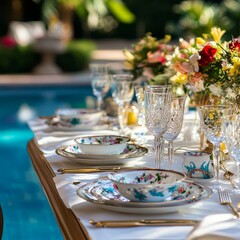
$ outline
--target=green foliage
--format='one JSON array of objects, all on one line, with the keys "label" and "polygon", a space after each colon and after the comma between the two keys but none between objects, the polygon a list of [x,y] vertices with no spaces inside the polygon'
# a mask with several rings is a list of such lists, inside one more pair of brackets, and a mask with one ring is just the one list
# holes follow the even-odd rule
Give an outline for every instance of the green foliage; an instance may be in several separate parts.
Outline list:
[{"label": "green foliage", "polygon": [[[20,46],[16,45],[15,47],[9,48],[0,46],[0,74],[24,73],[31,72],[36,65],[41,62],[41,55],[34,52],[31,45],[27,46]],[[64,72],[73,72],[80,71],[88,67],[88,64],[91,58],[91,52],[95,49],[95,45],[92,41],[86,40],[76,40],[74,41],[70,41],[65,52],[57,56],[56,57],[56,62]]]},{"label": "green foliage", "polygon": [[39,62],[40,58],[40,56],[32,51],[32,47],[30,46],[17,46],[19,45],[10,48],[8,48],[1,46],[0,47],[0,72],[1,74],[10,73],[20,73],[27,72],[31,71],[34,66]]},{"label": "green foliage", "polygon": [[228,30],[232,28],[233,23],[230,18],[226,14],[226,8],[221,4],[208,3],[202,0],[198,0],[188,1],[186,0],[174,6],[174,11],[179,14],[180,18],[176,26],[176,23],[168,24],[168,28],[171,32],[169,33],[174,33],[179,36],[187,36],[191,37],[203,35],[201,34],[210,32],[211,28],[215,26],[219,27],[228,31]]},{"label": "green foliage", "polygon": [[47,25],[50,18],[54,15],[59,15],[60,10],[60,6],[70,9],[76,12],[77,16],[83,21],[85,26],[86,26],[91,30],[97,30],[101,31],[108,32],[115,28],[118,24],[118,22],[127,23],[132,23],[135,19],[134,15],[121,0],[43,0],[42,11],[43,18]]},{"label": "green foliage", "polygon": [[110,0],[112,1],[107,1],[108,8],[110,9],[113,14],[114,15],[115,15],[117,19],[123,23],[132,23],[135,19],[135,18],[134,14],[130,12],[124,4],[118,0]]},{"label": "green foliage", "polygon": [[56,62],[64,72],[75,72],[83,70],[87,68],[90,60],[91,58],[92,51],[96,48],[95,44],[91,41],[87,40],[82,40],[78,41],[76,40],[74,41],[70,41],[68,44],[66,51],[62,54],[58,55],[56,58]]}]

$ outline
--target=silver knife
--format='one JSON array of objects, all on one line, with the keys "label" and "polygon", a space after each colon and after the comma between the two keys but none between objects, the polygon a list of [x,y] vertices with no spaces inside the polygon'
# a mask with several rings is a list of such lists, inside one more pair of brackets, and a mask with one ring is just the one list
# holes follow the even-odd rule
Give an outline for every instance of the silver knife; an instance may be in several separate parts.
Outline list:
[{"label": "silver knife", "polygon": [[199,221],[197,220],[174,219],[142,219],[140,220],[116,220],[102,221],[98,221],[90,220],[89,222],[96,227],[103,227],[107,228],[107,227],[111,228],[126,227],[131,227],[150,226],[193,226],[199,223]]}]

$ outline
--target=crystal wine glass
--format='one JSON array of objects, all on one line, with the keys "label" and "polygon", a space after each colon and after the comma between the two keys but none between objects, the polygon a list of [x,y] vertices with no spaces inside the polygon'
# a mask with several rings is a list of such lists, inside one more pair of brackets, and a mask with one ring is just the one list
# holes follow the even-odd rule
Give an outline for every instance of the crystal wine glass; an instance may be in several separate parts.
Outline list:
[{"label": "crystal wine glass", "polygon": [[131,101],[133,97],[134,91],[134,87],[133,76],[129,74],[115,74],[117,75],[112,75],[111,80],[111,87],[112,95],[113,99],[118,106],[118,117],[120,129],[120,132],[124,134],[125,129],[127,122],[127,110]]},{"label": "crystal wine glass", "polygon": [[237,189],[234,189],[235,194],[236,193],[240,193],[240,115],[228,115],[230,116],[225,116],[223,119],[223,126],[225,138],[225,142],[230,155],[235,161],[237,166],[237,170],[238,184]]},{"label": "crystal wine glass", "polygon": [[168,125],[167,131],[163,134],[164,139],[168,141],[168,156],[169,166],[170,170],[172,168],[174,153],[173,141],[176,139],[181,131],[183,122],[184,111],[185,105],[186,97],[185,95],[183,96],[176,96],[172,98],[171,109],[171,118]]},{"label": "crystal wine glass", "polygon": [[97,98],[97,109],[100,110],[101,110],[102,105],[103,101],[103,98],[109,90],[110,86],[108,75],[107,66],[106,64],[90,64],[91,79],[91,83],[93,91],[93,93]]},{"label": "crystal wine glass", "polygon": [[167,130],[168,124],[170,120],[171,116],[171,111],[169,111],[171,107],[171,104],[172,96],[171,92],[165,93],[165,89],[161,88],[158,92],[155,87],[154,89],[145,88],[144,94],[145,94],[144,98],[145,106],[145,123],[148,130],[153,134],[154,138],[154,146],[156,154],[155,159],[155,164],[156,168],[160,168],[161,167],[161,163],[163,156],[163,146],[164,140],[163,135]]},{"label": "crystal wine glass", "polygon": [[214,171],[216,180],[216,184],[215,186],[216,190],[220,188],[219,174],[220,156],[220,145],[224,140],[223,121],[223,117],[232,114],[233,110],[234,109],[230,106],[224,105],[204,105],[206,106],[201,106],[197,108],[200,119],[200,123],[204,133],[207,138],[213,145],[213,159]]}]

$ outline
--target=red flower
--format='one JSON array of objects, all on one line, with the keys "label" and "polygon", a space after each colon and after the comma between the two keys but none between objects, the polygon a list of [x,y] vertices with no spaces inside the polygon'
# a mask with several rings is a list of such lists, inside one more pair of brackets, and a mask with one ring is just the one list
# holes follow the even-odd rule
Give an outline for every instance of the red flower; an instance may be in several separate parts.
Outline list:
[{"label": "red flower", "polygon": [[0,45],[1,45],[7,48],[11,48],[17,45],[16,41],[11,37],[9,36],[3,36],[5,37],[1,37],[0,40]]},{"label": "red flower", "polygon": [[229,48],[232,50],[238,50],[236,51],[240,52],[240,43],[239,39],[234,39],[230,42],[229,43]]},{"label": "red flower", "polygon": [[201,57],[201,59],[197,62],[199,62],[199,66],[206,66],[214,60],[214,57],[217,51],[217,49],[212,47],[209,45],[205,46],[199,53],[199,54]]}]

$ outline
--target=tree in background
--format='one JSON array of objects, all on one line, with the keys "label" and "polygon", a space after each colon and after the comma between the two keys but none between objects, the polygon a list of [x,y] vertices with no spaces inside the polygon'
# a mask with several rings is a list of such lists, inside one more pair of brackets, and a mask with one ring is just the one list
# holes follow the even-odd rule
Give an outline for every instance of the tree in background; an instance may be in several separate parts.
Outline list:
[{"label": "tree in background", "polygon": [[217,26],[228,31],[233,27],[235,23],[227,16],[226,11],[226,7],[223,6],[222,2],[218,3],[218,4],[207,2],[201,0],[197,0],[189,1],[185,0],[180,3],[174,6],[173,9],[180,17],[179,22],[169,22],[166,26],[166,31],[179,37],[182,36],[189,37],[200,36],[201,34],[210,32],[212,27]]},{"label": "tree in background", "polygon": [[57,16],[64,23],[66,30],[69,34],[69,38],[71,38],[73,33],[73,15],[76,14],[80,19],[81,27],[85,34],[85,36],[88,36],[88,32],[91,31],[96,30],[104,32],[109,32],[116,28],[119,21],[126,24],[131,23],[136,19],[134,15],[121,0],[42,0],[42,10],[43,18],[47,25],[51,24],[51,20]]}]

